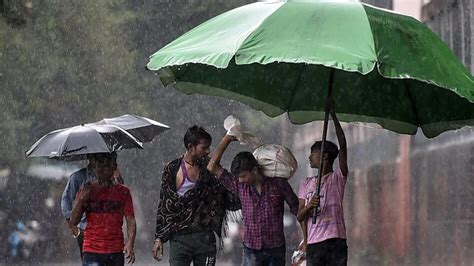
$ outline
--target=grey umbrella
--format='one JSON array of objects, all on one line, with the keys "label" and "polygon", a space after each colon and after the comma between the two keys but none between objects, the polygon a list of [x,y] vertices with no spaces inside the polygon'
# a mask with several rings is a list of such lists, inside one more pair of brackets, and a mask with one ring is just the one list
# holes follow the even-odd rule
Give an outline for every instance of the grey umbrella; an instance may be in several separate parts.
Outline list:
[{"label": "grey umbrella", "polygon": [[88,124],[54,131],[47,134],[40,139],[30,148],[26,154],[27,157],[46,157],[54,159],[67,160],[81,160],[86,159],[86,154],[101,153],[108,153],[125,149],[130,149],[134,148],[143,149],[142,143],[128,132],[118,126],[108,125],[96,125]]},{"label": "grey umbrella", "polygon": [[124,129],[138,139],[143,142],[150,142],[158,135],[171,128],[166,125],[145,117],[134,115],[127,114],[122,116],[111,118],[107,118],[92,124],[99,125],[114,125],[120,127]]}]

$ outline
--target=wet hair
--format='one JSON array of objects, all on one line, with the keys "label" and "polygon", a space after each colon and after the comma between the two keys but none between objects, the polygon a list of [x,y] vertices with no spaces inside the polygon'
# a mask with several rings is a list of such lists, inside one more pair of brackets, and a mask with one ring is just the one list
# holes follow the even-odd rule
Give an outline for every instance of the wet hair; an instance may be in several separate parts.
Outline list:
[{"label": "wet hair", "polygon": [[212,142],[212,138],[210,134],[206,132],[204,128],[200,126],[194,125],[188,129],[184,137],[184,145],[187,150],[190,143],[193,147],[199,144],[201,140],[206,140],[210,142]]},{"label": "wet hair", "polygon": [[[328,159],[330,164],[332,165],[337,157],[339,152],[337,145],[330,141],[325,141],[324,152],[324,153],[328,154]],[[320,151],[321,149],[321,147],[322,141],[316,141],[311,147],[311,152]]]},{"label": "wet hair", "polygon": [[231,171],[233,175],[238,176],[239,176],[241,172],[246,171],[251,171],[256,167],[258,167],[258,163],[252,153],[248,152],[239,152],[234,158],[231,165]]}]

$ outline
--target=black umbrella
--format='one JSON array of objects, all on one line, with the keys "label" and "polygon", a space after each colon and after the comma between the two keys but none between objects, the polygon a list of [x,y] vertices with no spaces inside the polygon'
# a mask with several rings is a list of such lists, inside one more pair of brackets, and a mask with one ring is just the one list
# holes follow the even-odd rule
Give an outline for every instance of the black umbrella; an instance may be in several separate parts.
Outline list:
[{"label": "black umbrella", "polygon": [[86,154],[103,153],[108,153],[125,149],[130,149],[134,148],[143,149],[142,143],[128,132],[118,126],[108,125],[98,125],[88,124],[54,131],[47,134],[40,139],[30,148],[26,154],[27,157],[46,157],[54,159],[67,160],[69,161],[86,159]]},{"label": "black umbrella", "polygon": [[134,115],[127,114],[122,116],[111,118],[107,118],[92,124],[99,125],[112,125],[117,126],[124,129],[138,139],[143,142],[150,142],[158,135],[171,128],[166,125],[145,117]]}]

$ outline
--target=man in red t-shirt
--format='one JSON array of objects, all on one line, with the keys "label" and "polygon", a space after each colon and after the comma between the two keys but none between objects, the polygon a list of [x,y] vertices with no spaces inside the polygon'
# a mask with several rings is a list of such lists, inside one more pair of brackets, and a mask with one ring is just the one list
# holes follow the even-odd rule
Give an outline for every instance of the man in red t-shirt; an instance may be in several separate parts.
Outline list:
[{"label": "man in red t-shirt", "polygon": [[[117,166],[116,161],[116,153],[108,153],[97,156],[97,160],[95,166],[97,181],[90,183],[86,183],[78,194],[77,201],[72,211],[70,222],[75,225],[79,223],[83,213],[85,212],[88,224],[84,233],[84,238],[83,249],[84,253],[83,260],[83,265],[124,265],[124,253],[128,263],[135,262],[134,245],[136,233],[136,222],[134,216],[133,204],[129,187],[113,182],[114,172]],[[125,217],[127,225],[128,241],[124,245],[124,237],[122,232],[123,218]]]}]

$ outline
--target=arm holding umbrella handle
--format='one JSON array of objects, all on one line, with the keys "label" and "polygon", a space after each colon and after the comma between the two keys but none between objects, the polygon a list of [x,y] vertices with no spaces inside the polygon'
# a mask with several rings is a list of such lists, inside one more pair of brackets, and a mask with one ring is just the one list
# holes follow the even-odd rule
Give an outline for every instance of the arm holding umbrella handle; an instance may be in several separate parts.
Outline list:
[{"label": "arm holding umbrella handle", "polygon": [[[321,180],[323,172],[323,165],[324,159],[323,157],[327,132],[328,122],[329,113],[330,112],[326,111],[325,118],[325,120],[323,128],[323,137],[322,139],[320,153],[321,153],[320,160],[320,165],[318,170],[318,174],[317,185],[316,195],[320,195],[321,185]],[[312,210],[312,223],[315,224],[316,222],[317,216],[319,212],[319,206]]]},{"label": "arm holding umbrella handle", "polygon": [[[321,180],[323,172],[323,161],[324,163],[323,157],[325,145],[327,134],[328,125],[329,117],[329,113],[330,109],[329,111],[326,105],[324,124],[323,127],[323,132],[320,151],[321,156],[320,157],[320,163],[319,167],[318,172],[317,186],[316,195],[320,195],[321,185]],[[326,102],[328,102],[332,99],[332,95],[334,80],[335,69],[331,68],[330,70],[328,84],[328,90],[327,95]],[[318,211],[319,208],[314,208],[311,213],[312,219],[312,223],[315,224],[317,219]]]},{"label": "arm holding umbrella handle", "polygon": [[347,144],[344,132],[334,110],[334,102],[333,104],[333,108],[331,111],[331,115],[334,123],[336,136],[337,136],[339,147],[339,167],[343,176],[347,177],[348,175],[347,153]]}]

